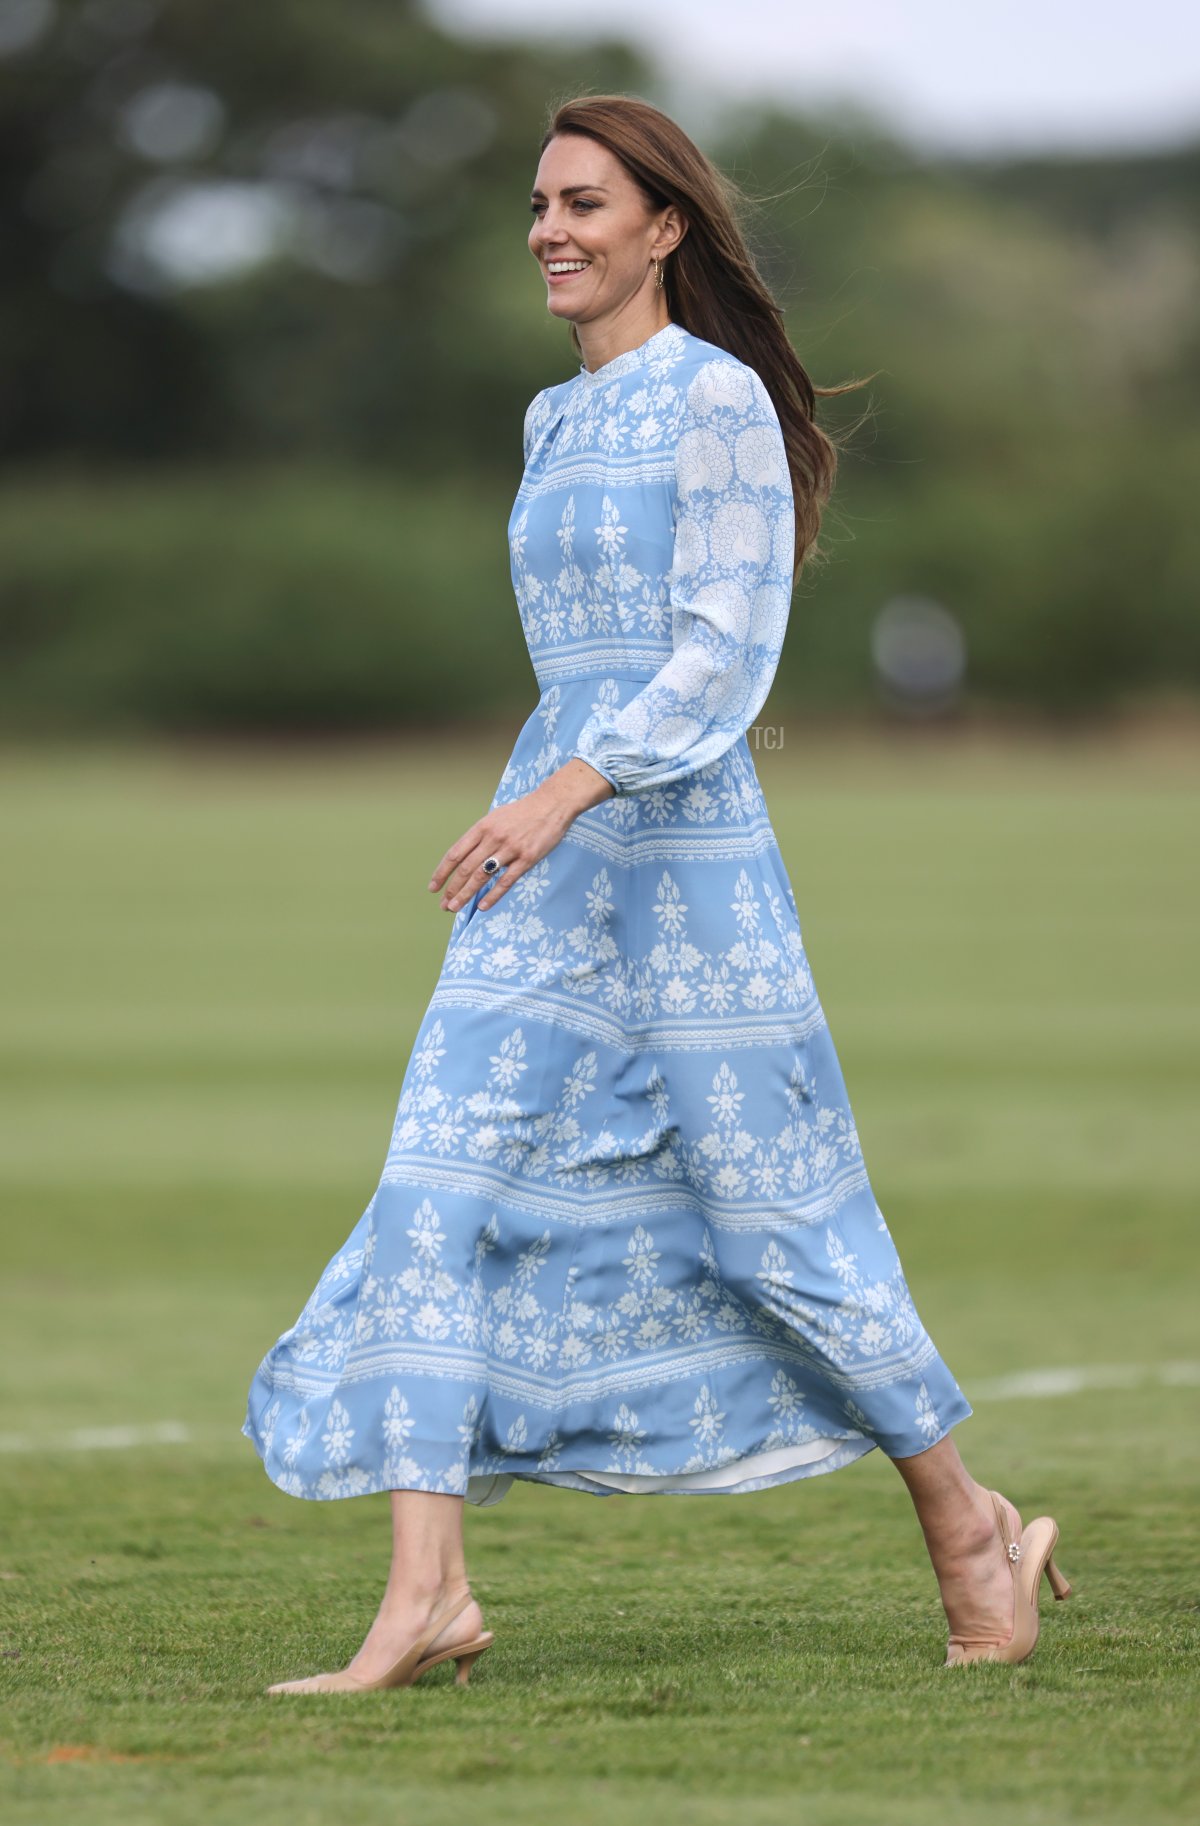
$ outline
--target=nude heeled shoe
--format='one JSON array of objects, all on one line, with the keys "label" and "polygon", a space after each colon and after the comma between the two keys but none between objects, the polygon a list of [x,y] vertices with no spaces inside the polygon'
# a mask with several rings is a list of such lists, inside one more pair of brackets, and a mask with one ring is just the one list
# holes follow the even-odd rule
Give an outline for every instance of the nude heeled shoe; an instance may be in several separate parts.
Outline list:
[{"label": "nude heeled shoe", "polygon": [[1056,1601],[1069,1597],[1072,1587],[1052,1559],[1059,1532],[1056,1521],[1050,1516],[1037,1516],[1020,1530],[1015,1539],[1001,1493],[989,1490],[997,1521],[998,1530],[1012,1574],[1014,1601],[1013,1629],[1007,1641],[966,1637],[950,1634],[945,1666],[984,1660],[1017,1663],[1030,1656],[1039,1634],[1038,1599],[1042,1574],[1046,1573]]},{"label": "nude heeled shoe", "polygon": [[424,1631],[383,1675],[372,1681],[362,1681],[345,1669],[332,1673],[322,1673],[299,1680],[278,1683],[265,1690],[270,1694],[329,1692],[365,1692],[413,1684],[427,1669],[453,1656],[457,1664],[455,1685],[466,1686],[474,1661],[495,1640],[492,1631],[486,1631],[467,1641],[428,1655],[422,1652],[440,1632],[474,1600],[470,1589],[443,1602]]}]

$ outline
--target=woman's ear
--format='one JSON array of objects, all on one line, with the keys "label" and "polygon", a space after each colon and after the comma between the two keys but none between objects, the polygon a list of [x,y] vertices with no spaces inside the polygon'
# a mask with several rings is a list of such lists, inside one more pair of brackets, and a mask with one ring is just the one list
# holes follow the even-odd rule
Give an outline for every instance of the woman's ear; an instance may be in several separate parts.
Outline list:
[{"label": "woman's ear", "polygon": [[687,216],[673,203],[669,203],[663,212],[663,220],[659,225],[659,240],[655,252],[659,259],[667,259],[668,253],[672,255],[687,232]]}]

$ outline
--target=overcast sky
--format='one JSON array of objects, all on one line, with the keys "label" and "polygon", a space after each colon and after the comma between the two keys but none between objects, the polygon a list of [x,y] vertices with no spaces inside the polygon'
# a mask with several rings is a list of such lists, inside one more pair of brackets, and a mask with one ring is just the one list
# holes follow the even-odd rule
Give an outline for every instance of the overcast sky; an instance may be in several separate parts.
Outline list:
[{"label": "overcast sky", "polygon": [[707,0],[602,0],[602,5],[579,8],[569,0],[424,0],[430,15],[461,35],[594,39],[598,27],[643,45],[670,74],[673,95],[698,92],[689,125],[704,95],[774,96],[800,106],[850,100],[879,114],[884,125],[924,148],[975,152],[1053,148],[1095,150],[1176,144],[1200,134],[1200,7],[1175,0],[1140,0],[1136,6],[1105,0],[1006,0],[983,6],[968,0]]}]

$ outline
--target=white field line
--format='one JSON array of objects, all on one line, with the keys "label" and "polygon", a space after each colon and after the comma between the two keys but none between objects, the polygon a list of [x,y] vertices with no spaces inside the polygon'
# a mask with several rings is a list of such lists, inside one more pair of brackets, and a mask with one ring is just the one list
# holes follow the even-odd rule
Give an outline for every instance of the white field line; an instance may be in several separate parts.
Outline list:
[{"label": "white field line", "polygon": [[[1063,1397],[1102,1389],[1130,1389],[1149,1384],[1176,1387],[1200,1387],[1200,1361],[1180,1360],[1151,1365],[1106,1365],[1055,1368],[1027,1371],[975,1383],[966,1391],[971,1402]],[[0,1433],[0,1453],[21,1453],[136,1449],[144,1446],[188,1444],[242,1436],[234,1429],[207,1427],[198,1430],[182,1422],[168,1421],[153,1424],[81,1428],[62,1433],[30,1434]]]},{"label": "white field line", "polygon": [[1123,1365],[1067,1367],[1021,1372],[972,1384],[967,1398],[977,1397],[983,1401],[1063,1396],[1103,1389],[1128,1389],[1151,1383],[1165,1386],[1188,1387],[1200,1386],[1200,1362],[1184,1360],[1151,1365]]},{"label": "white field line", "polygon": [[168,1421],[149,1424],[78,1428],[64,1433],[48,1433],[38,1436],[13,1433],[0,1433],[0,1453],[22,1453],[38,1451],[88,1451],[100,1449],[127,1449],[156,1444],[191,1444],[196,1438],[195,1430],[180,1422]]}]

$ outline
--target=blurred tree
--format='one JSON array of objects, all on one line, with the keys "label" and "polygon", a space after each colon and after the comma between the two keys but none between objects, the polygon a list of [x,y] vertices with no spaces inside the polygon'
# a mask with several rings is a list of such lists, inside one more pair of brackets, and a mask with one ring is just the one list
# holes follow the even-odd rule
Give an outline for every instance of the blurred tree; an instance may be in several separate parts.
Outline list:
[{"label": "blurred tree", "polygon": [[[548,97],[575,89],[579,63],[520,47],[472,47],[444,35],[411,0],[345,0],[335,11],[313,0],[258,0],[250,7],[214,7],[202,0],[82,0],[55,8],[45,0],[43,32],[0,59],[0,245],[4,246],[3,329],[11,360],[0,415],[0,457],[10,461],[54,453],[121,458],[314,451],[436,467],[462,462],[462,407],[469,399],[478,458],[511,464],[513,400],[544,385],[546,349],[538,340],[525,209]],[[650,74],[625,46],[589,48],[586,77],[591,88],[650,88]]]},{"label": "blurred tree", "polygon": [[[195,0],[0,0],[0,460],[10,472],[0,536],[0,712],[25,726],[393,726],[463,696],[525,695],[529,672],[511,623],[502,522],[520,471],[520,418],[533,393],[577,367],[527,251],[528,188],[554,101],[582,91],[623,90],[662,103],[657,72],[619,42],[568,47],[454,40],[411,0],[262,0],[234,9]],[[835,433],[871,409],[846,452],[822,539],[834,562],[802,580],[775,701],[807,708],[872,702],[871,630],[882,604],[899,595],[933,596],[964,632],[966,701],[1022,701],[1071,712],[1200,680],[1195,494],[1200,485],[1200,150],[1101,158],[955,162],[918,156],[861,116],[820,118],[749,103],[732,106],[702,135],[707,152],[751,194],[746,229],[817,385],[879,370],[872,387],[821,407]]]}]

